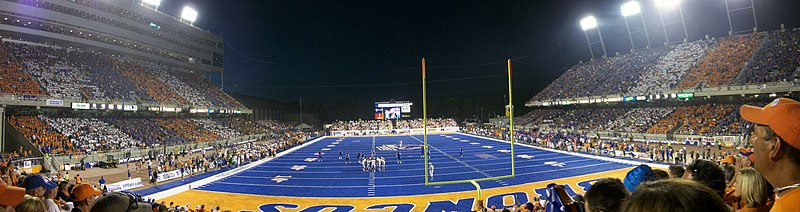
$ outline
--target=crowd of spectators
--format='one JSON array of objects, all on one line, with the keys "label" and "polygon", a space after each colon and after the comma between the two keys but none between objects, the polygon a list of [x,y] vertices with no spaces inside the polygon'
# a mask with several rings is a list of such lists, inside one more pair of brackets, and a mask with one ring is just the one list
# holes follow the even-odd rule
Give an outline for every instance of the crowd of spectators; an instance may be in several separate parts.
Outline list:
[{"label": "crowd of spectators", "polygon": [[698,87],[702,83],[702,87],[710,87],[726,85],[731,85],[746,63],[751,57],[755,51],[764,35],[764,32],[744,35],[721,38],[716,46],[711,47],[701,61],[688,72],[685,75],[676,88],[679,89],[690,89]]},{"label": "crowd of spectators", "polygon": [[631,108],[624,114],[609,122],[606,128],[608,131],[624,132],[643,133],[656,122],[672,112],[676,108],[672,107],[652,107],[650,108]]},{"label": "crowd of spectators", "polygon": [[88,100],[102,100],[109,101],[118,100],[145,103],[188,104],[194,106],[245,107],[200,75],[187,71],[170,68],[150,62],[93,52],[88,52],[38,44],[6,41],[2,43],[2,53],[0,53],[0,63],[2,67],[0,93],[48,95],[52,97]]},{"label": "crowd of spectators", "polygon": [[51,118],[39,115],[39,118],[68,138],[73,145],[82,152],[91,153],[101,151],[123,149],[133,148],[142,146],[141,142],[132,138],[130,135],[124,133],[117,128],[107,123],[95,118]]},{"label": "crowd of spectators", "polygon": [[210,131],[217,135],[219,135],[221,139],[232,138],[242,136],[242,133],[239,132],[226,126],[207,118],[192,118],[191,121],[195,123],[199,127],[204,130]]},{"label": "crowd of spectators", "polygon": [[[189,105],[190,103],[171,89],[163,82],[158,79],[155,74],[148,70],[150,67],[137,64],[138,61],[134,61],[114,60],[115,65],[119,70],[122,75],[131,79],[136,85],[147,93],[147,95],[152,96],[157,102],[171,104],[178,104]],[[143,64],[147,63],[142,62]]]},{"label": "crowd of spectators", "polygon": [[207,130],[200,127],[190,120],[180,118],[176,118],[161,118],[156,120],[163,128],[175,132],[178,136],[182,137],[186,141],[194,143],[212,141],[219,140],[220,136],[208,130]]},{"label": "crowd of spectators", "polygon": [[270,132],[270,129],[269,129],[263,125],[253,121],[238,117],[221,117],[217,118],[211,118],[221,124],[244,134],[249,135],[266,134]]},{"label": "crowd of spectators", "polygon": [[0,92],[5,93],[36,95],[42,95],[46,94],[36,82],[31,75],[23,71],[23,64],[18,60],[13,52],[14,47],[11,43],[3,42],[0,45]]},{"label": "crowd of spectators", "polygon": [[203,78],[199,75],[180,70],[173,70],[168,73],[174,76],[179,79],[187,85],[192,88],[198,91],[202,91],[200,93],[210,104],[214,106],[233,107],[244,107],[237,101],[207,80]]},{"label": "crowd of spectators", "polygon": [[575,65],[547,86],[532,99],[537,101],[553,99],[558,99],[591,96],[623,93],[628,91],[635,86],[638,79],[668,52],[666,48],[660,47],[635,52],[630,54],[626,54],[609,58],[595,59],[588,62]]},{"label": "crowd of spectators", "polygon": [[24,136],[45,153],[51,153],[55,154],[66,153],[80,153],[80,152],[67,137],[60,133],[54,128],[35,115],[13,115],[8,118],[8,122],[20,132]]},{"label": "crowd of spectators", "polygon": [[141,147],[156,147],[166,145],[173,145],[189,143],[189,140],[179,135],[173,130],[164,128],[155,118],[147,117],[105,117],[101,119],[105,122],[110,123],[132,137],[134,139],[142,142],[143,146]]},{"label": "crowd of spectators", "polygon": [[113,61],[114,59],[103,55],[85,52],[78,52],[79,61],[83,62],[90,73],[89,76],[96,85],[105,94],[106,100],[119,100],[152,103],[156,102],[154,98],[150,96],[140,87],[129,78],[126,77],[119,72],[119,68]]},{"label": "crowd of spectators", "polygon": [[160,81],[166,84],[166,86],[170,88],[187,101],[193,105],[211,105],[203,96],[200,91],[195,90],[186,83],[171,75],[167,71],[165,67],[155,66],[151,66],[150,71],[153,75],[157,77]]},{"label": "crowd of spectators", "polygon": [[[431,118],[427,120],[428,128],[437,128],[454,127],[458,127],[458,125],[454,119],[446,118]],[[423,119],[403,119],[403,120],[397,120],[395,129],[418,129],[423,128]]]},{"label": "crowd of spectators", "polygon": [[[732,131],[727,130],[727,127],[738,127],[738,122],[728,122],[727,116],[732,114],[736,105],[730,104],[719,104],[714,103],[696,106],[680,106],[667,116],[660,120],[646,131],[650,133],[666,133],[678,126],[679,127],[675,132],[679,134],[702,135],[718,135]],[[728,126],[724,128],[717,128],[717,125]]]},{"label": "crowd of spectators", "polygon": [[750,59],[745,68],[739,81],[742,84],[749,84],[769,82],[788,82],[795,81],[800,77],[795,74],[800,66],[800,31],[795,29],[790,30],[780,30],[767,32],[763,42]]},{"label": "crowd of spectators", "polygon": [[700,40],[683,44],[679,44],[656,63],[655,66],[649,67],[641,76],[634,87],[628,92],[636,94],[646,94],[664,90],[668,90],[679,83],[686,72],[697,63],[698,60],[704,56],[706,51],[710,45],[714,45],[714,40]]},{"label": "crowd of spectators", "polygon": [[10,42],[4,42],[10,53],[17,57],[19,61],[24,61],[23,70],[38,80],[39,85],[46,90],[49,95],[54,97],[79,99],[84,96],[83,92],[88,91],[93,97],[102,98],[103,94],[96,86],[92,86],[88,77],[88,73],[77,64],[68,59],[70,55],[66,50],[58,48],[26,45]]},{"label": "crowd of spectators", "polygon": [[331,131],[338,131],[359,130],[391,130],[393,127],[391,121],[385,120],[362,120],[358,120],[344,121],[339,121],[333,122],[329,129]]},{"label": "crowd of spectators", "polygon": [[525,126],[530,124],[533,125],[541,125],[546,120],[552,120],[554,116],[564,112],[563,110],[559,109],[535,109],[522,116],[514,118],[515,125],[521,126]]}]

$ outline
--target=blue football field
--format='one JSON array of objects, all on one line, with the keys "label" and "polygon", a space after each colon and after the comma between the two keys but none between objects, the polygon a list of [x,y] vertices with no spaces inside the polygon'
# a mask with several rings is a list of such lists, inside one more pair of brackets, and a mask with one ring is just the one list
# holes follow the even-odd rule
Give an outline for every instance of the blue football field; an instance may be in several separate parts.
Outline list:
[{"label": "blue football field", "polygon": [[[424,164],[421,147],[423,142],[423,135],[408,136],[340,137],[327,137],[307,146],[252,168],[195,189],[201,190],[273,196],[321,197],[361,197],[402,196],[467,191],[474,191],[474,186],[470,184],[459,184],[435,186],[425,186],[424,181]],[[455,134],[434,134],[428,136],[428,143],[431,148],[429,161],[435,165],[431,182],[451,181],[511,175],[511,162],[510,143],[464,134]],[[479,182],[483,189],[495,188],[583,175],[629,167],[633,165],[593,159],[515,144],[516,178]],[[385,172],[364,172],[357,158],[359,152],[369,155],[374,151],[375,156],[385,158],[386,164]],[[345,158],[339,159],[340,150],[343,154],[350,153],[350,163],[346,164]],[[396,159],[399,150],[401,163]],[[323,152],[322,157],[317,156],[318,152]]]}]

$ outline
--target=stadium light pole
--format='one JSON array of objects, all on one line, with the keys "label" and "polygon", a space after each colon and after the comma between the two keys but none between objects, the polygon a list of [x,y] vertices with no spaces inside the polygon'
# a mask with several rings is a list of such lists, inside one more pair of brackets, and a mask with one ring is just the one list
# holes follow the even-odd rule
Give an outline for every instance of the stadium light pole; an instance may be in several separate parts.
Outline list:
[{"label": "stadium light pole", "polygon": [[730,28],[729,35],[733,35],[739,33],[737,32],[749,31],[747,30],[746,30],[735,32],[733,28],[731,18],[731,14],[732,12],[736,12],[742,10],[751,10],[753,17],[754,23],[753,32],[757,32],[757,25],[758,27],[753,0],[750,0],[750,5],[748,6],[743,6],[745,7],[731,9],[729,6],[728,1],[730,0],[724,0],[726,8],[729,25]]},{"label": "stadium light pole", "polygon": [[665,10],[669,10],[677,7],[679,11],[680,15],[680,21],[683,27],[684,33],[684,42],[688,37],[688,32],[685,23],[680,0],[654,0],[655,5],[658,7],[659,15],[665,35],[665,46],[670,42],[666,28],[666,25],[671,24],[678,22],[679,21],[674,21],[667,24],[664,20],[663,14]]},{"label": "stadium light pole", "polygon": [[162,0],[143,0],[142,3],[147,5],[154,6],[154,9],[157,10],[160,5],[161,1]]},{"label": "stadium light pole", "polygon": [[589,40],[588,34],[587,30],[594,29],[596,29],[598,33],[600,40],[601,45],[603,50],[603,55],[607,55],[606,51],[602,37],[602,35],[598,27],[597,26],[597,22],[594,16],[590,16],[583,18],[580,22],[581,28],[584,32],[587,40],[592,58],[594,58],[592,47],[591,47],[593,43]]},{"label": "stadium light pole", "polygon": [[[634,32],[631,32],[628,20],[627,18],[632,15],[641,14],[641,7],[638,1],[632,1],[625,3],[620,7],[623,18],[625,21],[629,36],[631,44],[631,49],[636,49],[632,37]],[[643,29],[647,42],[647,48],[651,45],[648,32],[647,34],[647,28],[644,20],[643,15],[640,15],[642,21]],[[636,32],[643,31],[641,30],[637,30]]]},{"label": "stadium light pole", "polygon": [[190,22],[190,26],[191,24],[193,27],[193,23],[196,19],[198,15],[198,12],[194,9],[188,6],[185,6],[182,11],[181,16],[181,18]]}]

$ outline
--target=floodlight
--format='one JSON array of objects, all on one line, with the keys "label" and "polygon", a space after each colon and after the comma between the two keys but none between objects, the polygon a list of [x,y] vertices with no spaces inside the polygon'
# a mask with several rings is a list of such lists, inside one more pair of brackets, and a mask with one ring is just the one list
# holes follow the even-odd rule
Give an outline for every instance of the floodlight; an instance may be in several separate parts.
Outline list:
[{"label": "floodlight", "polygon": [[594,16],[589,16],[584,18],[580,21],[580,23],[582,30],[588,30],[597,27],[597,22]]},{"label": "floodlight", "polygon": [[158,7],[160,5],[161,1],[162,0],[143,0],[143,4],[144,2],[145,4]]},{"label": "floodlight", "polygon": [[673,8],[680,4],[680,0],[654,0],[654,2],[657,7],[664,8]]},{"label": "floodlight", "polygon": [[190,21],[188,22],[193,22],[196,20],[198,13],[197,11],[190,7],[186,6],[187,7],[184,7],[181,14],[181,18]]},{"label": "floodlight", "polygon": [[641,12],[641,9],[639,4],[638,1],[631,1],[622,5],[621,8],[622,15],[626,17],[628,16],[637,14]]}]

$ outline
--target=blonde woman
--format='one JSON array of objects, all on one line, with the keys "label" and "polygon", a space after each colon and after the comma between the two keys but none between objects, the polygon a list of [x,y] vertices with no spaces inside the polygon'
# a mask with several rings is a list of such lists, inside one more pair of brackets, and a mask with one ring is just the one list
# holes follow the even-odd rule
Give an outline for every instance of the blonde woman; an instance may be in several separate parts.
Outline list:
[{"label": "blonde woman", "polygon": [[774,202],[773,188],[759,172],[752,168],[747,167],[742,169],[741,169],[734,184],[735,188],[734,195],[741,198],[742,200],[740,204],[741,209],[736,211],[747,212],[762,212],[770,211]]}]

